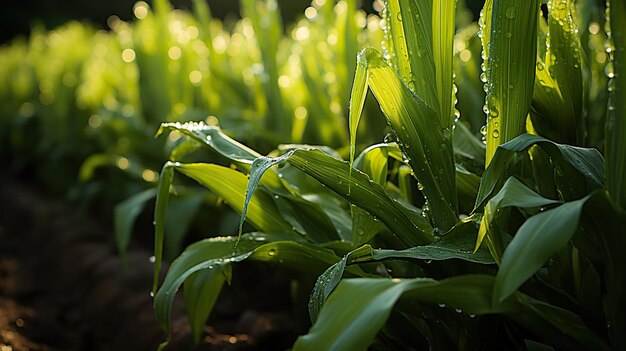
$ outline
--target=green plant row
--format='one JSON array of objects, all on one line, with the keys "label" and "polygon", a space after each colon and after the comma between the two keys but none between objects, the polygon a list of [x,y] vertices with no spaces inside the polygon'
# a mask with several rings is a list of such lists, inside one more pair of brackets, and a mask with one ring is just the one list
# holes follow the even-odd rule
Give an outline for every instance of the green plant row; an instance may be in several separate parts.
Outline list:
[{"label": "green plant row", "polygon": [[[276,2],[242,1],[243,19],[222,21],[213,17],[204,0],[193,1],[193,12],[173,9],[167,0],[158,0],[151,6],[141,0],[132,7],[136,18],[129,23],[111,15],[108,31],[97,30],[90,25],[72,22],[48,31],[36,27],[28,39],[21,38],[0,49],[0,76],[5,83],[0,88],[0,158],[10,176],[25,176],[102,213],[106,217],[113,217],[120,251],[126,248],[135,221],[154,198],[161,164],[180,141],[181,135],[175,132],[167,138],[154,139],[154,132],[162,122],[182,122],[200,119],[211,125],[219,125],[228,134],[264,153],[270,151],[278,142],[324,144],[340,149],[348,144],[347,114],[349,97],[357,50],[364,45],[377,45],[383,38],[378,16],[367,16],[351,2],[318,2],[292,24],[283,24]],[[181,190],[173,211],[190,214],[184,222],[192,226],[193,214],[201,206],[213,207],[220,200],[195,190]],[[360,133],[367,142],[376,140],[384,127],[382,119],[372,118],[372,130]],[[199,150],[204,160],[225,164],[219,156]],[[187,225],[177,225],[172,236],[179,243]],[[368,113],[374,117],[381,114],[372,103]]]},{"label": "green plant row", "polygon": [[[625,255],[624,169],[626,162],[623,62],[625,6],[619,0],[600,6],[594,1],[549,0],[544,9],[540,0],[486,0],[478,23],[463,25],[454,1],[384,0],[384,45],[364,49],[354,57],[356,64],[349,106],[349,156],[325,146],[283,145],[264,156],[221,134],[219,128],[203,123],[165,123],[160,129],[186,135],[172,159],[162,168],[155,209],[155,311],[163,329],[169,331],[169,315],[174,296],[183,284],[190,324],[197,339],[224,283],[230,281],[232,265],[245,260],[265,262],[297,272],[297,287],[309,295],[310,330],[295,342],[293,350],[518,349],[621,349],[626,348],[624,311]],[[168,221],[166,213],[179,173],[209,189],[242,215],[239,232],[194,242],[172,263],[163,282],[158,281]],[[372,92],[392,133],[383,142],[363,148],[360,144],[361,117],[368,90]],[[229,166],[199,160],[186,151],[197,147],[210,149],[228,161]]]}]

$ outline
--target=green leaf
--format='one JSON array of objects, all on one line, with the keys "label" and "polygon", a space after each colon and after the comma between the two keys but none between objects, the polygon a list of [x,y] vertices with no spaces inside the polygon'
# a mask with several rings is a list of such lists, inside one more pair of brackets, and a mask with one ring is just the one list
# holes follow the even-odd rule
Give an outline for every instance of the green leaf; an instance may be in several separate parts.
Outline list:
[{"label": "green leaf", "polygon": [[455,28],[456,0],[433,0],[432,24],[433,46],[433,58],[436,68],[436,79],[437,93],[440,108],[439,111],[441,126],[445,129],[452,129],[454,124],[453,79],[454,70],[453,67],[453,48]]},{"label": "green leaf", "polygon": [[583,111],[582,50],[574,16],[575,5],[573,0],[552,0],[548,2],[549,19],[548,17],[549,33],[548,42],[545,60],[537,61],[537,78],[534,95],[537,99],[537,103],[532,103],[538,115],[533,115],[533,126],[540,134],[544,135],[557,142],[579,145],[583,144],[584,135]]},{"label": "green leaf", "polygon": [[[163,283],[155,296],[154,303],[157,320],[160,326],[169,334],[171,307],[176,293],[181,285],[193,274],[202,270],[248,259],[258,261],[278,263],[294,270],[312,275],[317,275],[340,259],[330,250],[321,248],[310,244],[278,240],[290,240],[290,236],[282,234],[248,233],[239,237],[219,237],[202,240],[191,245],[172,263]],[[220,280],[215,280],[216,284],[221,285]],[[208,309],[202,308],[203,315]],[[212,285],[214,289],[220,287]]]},{"label": "green leaf", "polygon": [[[445,176],[454,172],[453,152],[450,129],[441,127],[437,113],[431,108],[419,97],[414,95],[383,58],[381,53],[371,48],[366,48],[358,55],[355,82],[364,82],[363,75],[367,76],[366,81],[376,97],[387,120],[398,136],[399,144],[416,177],[424,186],[424,193],[430,204],[435,224],[441,231],[446,231],[457,222],[457,200],[455,182],[455,178]],[[352,122],[358,118],[352,109],[350,116],[350,125],[353,129],[357,127],[359,122]],[[361,91],[364,87],[354,85],[353,90]]]},{"label": "green leaf", "polygon": [[[436,68],[433,53],[433,6],[432,1],[388,0],[385,4],[385,10],[384,15],[387,26],[385,41],[387,51],[391,56],[390,61],[399,76],[407,86],[411,88],[418,96],[422,97],[425,103],[432,109],[436,111],[440,109],[438,98],[438,88],[436,78]],[[442,125],[446,124],[441,120]]]},{"label": "green leaf", "polygon": [[187,122],[183,123],[176,122],[172,123],[162,123],[155,136],[156,138],[167,131],[176,131],[200,143],[208,146],[222,156],[233,162],[251,165],[256,158],[261,156],[260,154],[224,134],[219,127],[206,125],[202,122]]},{"label": "green leaf", "polygon": [[498,146],[516,137],[524,132],[526,119],[531,104],[535,75],[537,44],[537,22],[540,0],[494,0],[486,2],[482,17],[483,53],[485,58],[486,90],[487,94],[485,110],[487,114],[486,138],[487,146],[486,163],[489,164]]},{"label": "green leaf", "polygon": [[178,193],[175,197],[170,199],[166,216],[165,229],[168,234],[164,239],[165,253],[170,261],[182,251],[184,238],[194,218],[196,217],[206,195],[206,192],[198,188],[192,188],[191,192],[184,194]]},{"label": "green leaf", "polygon": [[546,304],[519,293],[497,305],[491,305],[494,278],[486,275],[465,275],[438,281],[423,278],[405,279],[374,279],[368,278],[344,279],[331,294],[320,313],[316,322],[306,335],[299,337],[294,346],[294,351],[322,350],[366,350],[386,321],[392,309],[398,300],[435,304],[444,304],[470,315],[503,314],[561,348],[580,348],[608,350],[607,346],[600,337],[589,330],[578,315],[551,305]]},{"label": "green leaf", "polygon": [[[252,194],[246,195],[246,192],[248,180],[246,176],[235,170],[218,165],[198,163],[196,164],[173,164],[173,167],[180,172],[195,180],[221,197],[236,211],[242,213],[242,218],[246,218],[257,228],[266,232],[291,232],[291,226],[284,220],[273,202],[271,195],[262,191],[256,192],[253,197]],[[244,213],[244,200],[247,202]]]},{"label": "green leaf", "polygon": [[491,264],[495,263],[491,255],[486,250],[473,251],[473,237],[471,233],[475,233],[476,225],[471,217],[456,225],[450,232],[445,234],[438,242],[432,244],[412,247],[404,250],[374,249],[369,245],[364,245],[351,251],[338,262],[326,270],[317,280],[309,302],[309,311],[312,321],[315,322],[324,302],[342,278],[344,271],[349,265],[394,259],[431,261],[432,260],[439,261],[455,259],[482,264]]},{"label": "green leaf", "polygon": [[171,265],[163,283],[156,294],[154,300],[154,306],[157,320],[159,324],[168,334],[169,339],[170,316],[172,304],[176,293],[179,288],[187,278],[196,272],[222,264],[241,261],[249,257],[252,251],[265,243],[271,238],[263,234],[245,234],[241,239],[230,237],[222,237],[207,239],[195,243],[189,246]]},{"label": "green leaf", "polygon": [[[213,164],[186,164],[167,162],[164,167],[161,176],[155,210],[155,265],[154,288],[155,292],[158,282],[158,274],[160,270],[165,232],[165,218],[169,194],[169,188],[172,182],[174,169],[195,180],[221,197],[236,211],[242,211],[244,204],[247,179],[245,175],[233,169]],[[247,218],[255,227],[268,232],[292,233],[291,225],[283,219],[272,200],[272,196],[265,192],[257,192],[255,196],[250,197],[247,207],[249,211]]]},{"label": "green leaf", "polygon": [[624,137],[626,129],[626,92],[626,6],[623,1],[612,1],[607,1],[609,17],[610,37],[612,45],[609,55],[611,60],[607,65],[607,70],[609,78],[609,101],[606,119],[606,138],[605,142],[607,183],[607,188],[611,197],[619,209],[626,210],[626,192],[625,188],[626,170],[626,141]]},{"label": "green leaf", "polygon": [[165,234],[165,222],[167,206],[168,206],[170,187],[173,181],[174,171],[171,163],[165,163],[160,174],[154,213],[155,236],[154,253],[155,258],[152,294],[156,293],[158,285],[162,258],[164,238]]},{"label": "green leaf", "polygon": [[553,209],[545,211],[530,218],[520,227],[513,239],[504,252],[494,288],[494,301],[502,301],[509,296],[531,276],[552,256],[569,242],[577,229],[582,209],[589,196],[579,200],[565,203]]},{"label": "green leaf", "polygon": [[[595,149],[577,147],[555,143],[539,136],[524,134],[499,147],[489,166],[484,172],[476,201],[475,210],[481,208],[497,189],[499,184],[510,175],[510,171],[515,163],[519,161],[516,155],[524,155],[525,151],[533,145],[537,145],[549,156],[556,166],[557,174],[561,173],[561,177],[565,184],[559,189],[565,200],[570,200],[584,196],[595,189],[603,187],[604,179],[603,156]],[[544,178],[538,182],[546,182]]]},{"label": "green leaf", "polygon": [[[423,231],[422,226],[410,219],[399,205],[388,196],[379,184],[371,180],[367,175],[352,167],[346,162],[327,155],[316,149],[307,150],[301,149],[296,149],[268,162],[275,164],[281,162],[287,162],[319,181],[353,204],[363,209],[383,222],[396,236],[404,247],[411,246],[415,244],[425,244],[434,241],[433,234]],[[260,167],[252,170],[252,172],[262,172],[267,168]],[[254,184],[250,183],[248,187],[250,194],[254,191]],[[255,175],[250,179],[256,179],[261,175]]]},{"label": "green leaf", "polygon": [[143,210],[147,202],[151,200],[156,196],[157,191],[154,187],[136,194],[116,205],[114,211],[114,218],[115,238],[118,250],[121,255],[124,256],[132,235],[132,229],[136,219]]},{"label": "green leaf", "polygon": [[[490,232],[490,226],[496,215],[500,209],[513,206],[525,208],[543,206],[551,204],[559,203],[559,201],[545,198],[536,193],[514,177],[510,177],[496,195],[490,199],[485,207],[475,248],[477,250],[480,246],[483,240]],[[492,250],[492,254],[498,261],[500,260],[499,253]]]},{"label": "green leaf", "polygon": [[231,265],[227,263],[216,265],[215,267],[202,270],[190,275],[184,283],[184,293],[185,307],[190,326],[192,331],[192,335],[195,343],[199,342],[203,327],[219,296],[222,287],[226,279],[226,274],[231,274]]}]

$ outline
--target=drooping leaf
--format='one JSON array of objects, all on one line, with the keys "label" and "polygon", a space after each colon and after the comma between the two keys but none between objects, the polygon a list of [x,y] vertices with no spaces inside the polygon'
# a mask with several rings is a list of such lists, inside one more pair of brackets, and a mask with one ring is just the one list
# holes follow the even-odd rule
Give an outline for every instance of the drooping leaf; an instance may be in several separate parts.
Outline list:
[{"label": "drooping leaf", "polygon": [[[559,201],[545,198],[541,196],[526,186],[514,177],[510,177],[497,194],[491,198],[484,208],[484,212],[481,223],[475,249],[477,250],[485,237],[490,231],[490,226],[498,211],[503,208],[512,206],[524,208],[543,206],[551,204],[559,203]],[[491,249],[492,254],[499,261],[500,257],[498,252]]]},{"label": "drooping leaf", "polygon": [[115,236],[118,252],[123,256],[125,253],[132,235],[132,229],[136,219],[143,210],[147,202],[151,200],[156,196],[157,191],[154,187],[134,195],[120,203],[114,208],[114,218]]},{"label": "drooping leaf", "polygon": [[184,297],[187,314],[191,329],[194,342],[198,343],[202,333],[202,329],[219,296],[222,287],[226,279],[225,274],[231,274],[231,264],[225,263],[193,273],[184,283]]},{"label": "drooping leaf", "polygon": [[291,227],[282,217],[276,208],[272,200],[272,196],[262,191],[255,192],[254,197],[252,194],[246,195],[247,184],[248,180],[245,175],[232,169],[212,164],[199,164],[174,164],[173,167],[178,171],[195,180],[223,198],[234,209],[239,212],[243,211],[244,205],[244,201],[248,201],[246,208],[247,212],[245,218],[249,220],[255,227],[266,232],[291,232]]},{"label": "drooping leaf", "polygon": [[491,255],[486,250],[473,251],[473,236],[469,233],[475,233],[476,227],[471,217],[458,224],[449,232],[444,235],[441,240],[432,244],[412,247],[404,250],[374,249],[369,245],[364,245],[348,253],[343,259],[327,269],[317,280],[309,302],[309,313],[313,322],[317,319],[318,314],[327,298],[340,281],[346,268],[355,264],[394,259],[430,261],[439,261],[455,259],[482,264],[491,264],[495,263]]},{"label": "drooping leaf", "polygon": [[[164,167],[161,176],[155,211],[155,266],[154,289],[156,291],[161,262],[165,232],[165,223],[167,204],[169,196],[169,190],[173,177],[174,169],[195,180],[223,198],[236,211],[241,211],[244,204],[247,179],[245,175],[232,169],[213,164],[186,164],[167,162]],[[255,227],[268,232],[275,232],[288,233],[292,232],[291,225],[283,219],[273,202],[271,195],[264,192],[257,192],[255,196],[251,197],[247,206],[250,213],[247,218]]]},{"label": "drooping leaf", "polygon": [[562,180],[566,183],[559,189],[565,200],[572,200],[584,196],[595,189],[603,187],[604,181],[603,157],[596,149],[575,147],[555,143],[547,139],[534,135],[524,134],[499,147],[490,165],[485,171],[481,180],[481,184],[476,202],[475,209],[481,208],[492,194],[497,191],[496,187],[508,178],[510,169],[518,159],[513,156],[524,153],[531,145],[537,145],[546,153],[555,164],[558,172],[562,173]]},{"label": "drooping leaf", "polygon": [[[332,251],[308,244],[291,241],[278,241],[293,238],[288,235],[281,234],[247,233],[240,238],[236,237],[221,237],[202,240],[191,245],[172,263],[163,283],[155,296],[154,303],[157,319],[163,330],[169,333],[170,313],[174,297],[180,286],[193,274],[202,270],[221,265],[239,262],[247,259],[281,264],[292,269],[314,275],[320,274],[327,267],[340,260]],[[216,279],[215,283],[221,285],[220,281]],[[214,284],[214,288],[220,288]],[[201,284],[199,288],[204,288]]]},{"label": "drooping leaf", "polygon": [[206,193],[198,188],[192,188],[193,190],[186,194],[179,193],[169,201],[166,216],[165,229],[168,235],[164,238],[165,252],[170,261],[182,251],[185,233],[186,235],[203,202]]}]

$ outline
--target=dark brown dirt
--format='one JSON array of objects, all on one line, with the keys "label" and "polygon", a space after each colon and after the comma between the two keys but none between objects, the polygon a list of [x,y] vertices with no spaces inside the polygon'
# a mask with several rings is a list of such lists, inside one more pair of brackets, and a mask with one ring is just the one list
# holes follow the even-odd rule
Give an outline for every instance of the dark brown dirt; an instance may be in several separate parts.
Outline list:
[{"label": "dark brown dirt", "polygon": [[[112,248],[112,235],[92,220],[81,218],[64,204],[48,200],[16,184],[0,186],[0,351],[111,350],[155,350],[165,336],[156,323],[149,294],[153,265],[149,262],[150,252],[146,249],[132,249],[124,265]],[[288,348],[302,328],[298,328],[289,312],[288,279],[267,271],[259,272],[244,266],[244,271],[234,275],[242,277],[223,293],[204,332],[200,345],[193,345],[181,301],[177,300],[173,309],[172,338],[169,350],[283,350]],[[270,277],[259,283],[253,277],[266,273]]]}]

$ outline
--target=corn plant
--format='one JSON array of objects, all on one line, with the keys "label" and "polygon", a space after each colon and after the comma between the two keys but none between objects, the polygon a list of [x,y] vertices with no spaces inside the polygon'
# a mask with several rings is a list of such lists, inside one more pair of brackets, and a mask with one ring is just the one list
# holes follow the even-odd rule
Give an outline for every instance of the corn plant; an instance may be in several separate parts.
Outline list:
[{"label": "corn plant", "polygon": [[[0,48],[0,77],[8,83],[0,87],[0,157],[11,175],[27,175],[97,211],[106,218],[112,217],[119,251],[123,253],[128,245],[134,223],[155,195],[159,167],[180,141],[180,134],[174,133],[167,138],[154,139],[154,131],[162,122],[183,122],[201,118],[213,125],[219,123],[225,132],[264,152],[271,150],[277,142],[321,144],[342,148],[348,144],[347,122],[348,102],[357,49],[365,44],[378,45],[383,35],[376,16],[368,17],[352,3],[318,2],[293,24],[283,24],[275,2],[242,1],[243,19],[236,21],[223,21],[213,17],[204,0],[193,1],[193,12],[173,9],[168,1],[162,0],[149,5],[141,0],[133,5],[135,20],[127,22],[111,15],[108,22],[111,31],[97,30],[88,24],[72,22],[51,30],[35,29],[30,37]],[[217,208],[221,200],[186,184],[186,189],[180,187],[170,213],[188,213],[189,221],[201,205]],[[361,141],[369,143],[383,135],[384,123],[376,106],[370,103],[368,124],[376,127],[360,130]],[[179,217],[179,223],[170,225],[169,246],[178,247],[187,228]],[[224,164],[224,159],[199,151],[204,160]],[[181,252],[175,248],[168,251],[176,255]],[[308,55],[311,50],[318,52],[317,56]]]},{"label": "corn plant", "polygon": [[[208,163],[167,162],[162,170],[155,212],[155,310],[164,329],[169,330],[169,312],[176,291],[183,285],[190,322],[196,338],[222,287],[231,278],[231,265],[243,260],[268,262],[294,270],[316,281],[308,305],[313,327],[296,341],[293,350],[454,349],[499,347],[528,349],[547,346],[559,349],[624,349],[624,223],[624,140],[625,126],[623,63],[625,6],[619,1],[606,2],[606,13],[592,1],[574,2],[570,0],[548,0],[546,20],[539,0],[486,0],[478,25],[460,29],[455,41],[455,1],[387,0],[382,18],[386,34],[382,52],[368,47],[358,54],[350,101],[350,152],[348,162],[327,146],[283,145],[266,157],[225,136],[218,128],[200,123],[162,124],[161,131],[176,131],[185,135],[191,145],[207,147],[231,162],[232,168]],[[242,215],[239,235],[210,238],[192,244],[172,264],[162,284],[157,289],[167,204],[174,173],[181,173],[216,193]],[[357,151],[357,132],[367,89],[371,89],[393,133],[384,142]],[[461,114],[456,108],[455,75],[462,78],[461,89],[474,90],[458,96],[484,96],[483,106],[464,101]],[[472,123],[480,113],[487,118],[483,128]],[[606,115],[593,109],[606,105]],[[595,81],[606,70],[608,78]],[[483,140],[472,131],[481,129]]]}]

